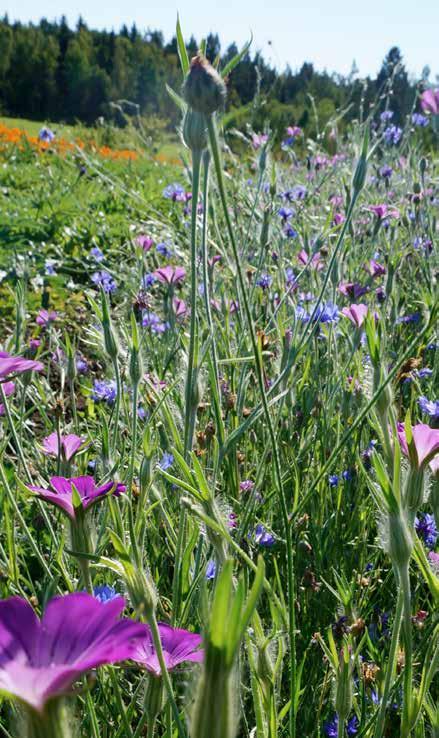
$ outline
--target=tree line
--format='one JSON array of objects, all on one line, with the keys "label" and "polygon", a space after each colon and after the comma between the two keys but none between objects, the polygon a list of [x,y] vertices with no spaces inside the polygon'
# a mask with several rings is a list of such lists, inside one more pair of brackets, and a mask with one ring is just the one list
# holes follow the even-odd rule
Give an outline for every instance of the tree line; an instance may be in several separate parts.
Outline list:
[{"label": "tree line", "polygon": [[[179,116],[174,103],[166,93],[165,82],[178,91],[181,83],[176,37],[166,44],[161,31],[140,32],[134,24],[130,29],[124,25],[119,32],[89,29],[81,18],[72,30],[64,17],[54,23],[42,18],[39,24],[10,22],[6,15],[0,22],[0,114],[40,120],[93,123],[102,115],[117,117],[117,108],[112,103],[123,100],[135,103],[142,115],[158,115],[173,127]],[[320,123],[325,123],[339,110],[345,110],[344,120],[351,120],[365,113],[372,104],[391,108],[394,113],[393,121],[399,123],[411,112],[416,98],[416,83],[410,79],[398,48],[394,47],[388,53],[377,76],[359,80],[354,68],[349,76],[344,76],[316,70],[311,63],[305,61],[297,72],[289,68],[280,71],[270,66],[259,52],[247,52],[228,79],[227,123],[239,126],[250,121],[256,128],[268,119],[274,128],[295,124],[309,131]],[[207,56],[212,60],[219,58],[224,65],[239,51],[234,43],[223,51],[218,35],[210,34],[207,39]],[[193,36],[188,43],[189,54],[194,55],[199,47]],[[423,81],[429,76],[426,69]]]}]

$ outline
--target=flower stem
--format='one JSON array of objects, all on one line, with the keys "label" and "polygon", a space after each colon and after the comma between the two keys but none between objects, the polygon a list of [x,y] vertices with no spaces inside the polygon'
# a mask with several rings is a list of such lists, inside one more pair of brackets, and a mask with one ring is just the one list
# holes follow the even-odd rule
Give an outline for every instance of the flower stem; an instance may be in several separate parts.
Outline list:
[{"label": "flower stem", "polygon": [[296,680],[296,632],[295,599],[294,560],[286,497],[283,485],[281,468],[275,432],[270,412],[265,388],[263,367],[261,353],[258,346],[245,285],[243,272],[232,223],[230,218],[225,187],[217,133],[213,117],[208,117],[208,124],[209,137],[217,179],[220,197],[227,229],[233,253],[240,291],[251,340],[260,394],[266,421],[269,432],[273,457],[277,490],[281,509],[287,557],[288,605],[289,644],[290,668],[290,688],[291,700],[289,716],[290,738],[296,738],[296,707],[297,703],[296,694],[297,687]]},{"label": "flower stem", "polygon": [[153,613],[148,619],[148,623],[150,627],[155,651],[156,651],[161,671],[161,676],[163,680],[168,697],[177,726],[179,738],[186,738],[186,732],[180,717],[177,705],[175,701],[172,684],[164,658],[160,635],[155,614]]},{"label": "flower stem", "polygon": [[403,594],[404,607],[403,614],[403,624],[402,628],[404,643],[404,678],[403,691],[404,697],[402,721],[401,734],[401,738],[407,738],[411,733],[411,721],[413,705],[412,691],[413,671],[413,654],[412,631],[411,606],[411,591],[408,565],[401,573],[401,587]]},{"label": "flower stem", "polygon": [[402,589],[399,583],[398,590],[398,595],[389,654],[385,676],[383,695],[382,696],[374,731],[373,738],[382,738],[384,732],[386,712],[396,667],[397,654],[404,600]]}]

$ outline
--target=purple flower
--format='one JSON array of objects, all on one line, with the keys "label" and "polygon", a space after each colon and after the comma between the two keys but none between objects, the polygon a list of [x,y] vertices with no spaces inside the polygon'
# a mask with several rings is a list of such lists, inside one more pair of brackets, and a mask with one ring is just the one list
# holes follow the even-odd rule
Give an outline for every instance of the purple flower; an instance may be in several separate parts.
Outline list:
[{"label": "purple flower", "polygon": [[93,592],[94,597],[104,604],[108,603],[119,597],[119,596],[115,589],[108,585],[105,584],[94,587]]},{"label": "purple flower", "polygon": [[[159,622],[158,626],[164,659],[167,668],[170,672],[178,665],[186,661],[195,662],[202,662],[204,658],[204,650],[200,649],[203,636],[181,629],[173,628],[166,624]],[[146,667],[146,669],[156,677],[160,677],[162,672],[149,627],[144,625],[143,637],[140,641],[136,641],[135,647],[130,658]]]},{"label": "purple flower", "polygon": [[114,292],[117,288],[116,282],[109,272],[103,270],[95,272],[91,275],[91,280],[97,287],[101,287],[106,293],[110,293]]},{"label": "purple flower", "polygon": [[205,573],[205,579],[208,580],[212,580],[215,578],[217,569],[215,561],[211,558],[207,563]]},{"label": "purple flower", "polygon": [[171,453],[167,452],[165,452],[162,457],[161,461],[160,461],[158,466],[162,471],[166,471],[168,469],[173,465],[174,461],[174,457]]},{"label": "purple flower", "polygon": [[294,216],[295,212],[291,209],[289,208],[281,207],[278,212],[278,214],[281,218],[284,223],[289,219]]},{"label": "purple flower", "polygon": [[314,317],[314,321],[322,323],[332,323],[337,322],[339,314],[338,307],[331,302],[327,303],[319,306]]},{"label": "purple flower", "polygon": [[145,251],[145,252],[149,251],[152,247],[154,242],[152,238],[146,235],[141,235],[137,236],[136,241],[137,245]]},{"label": "purple flower", "polygon": [[156,249],[157,253],[158,253],[165,258],[168,259],[172,257],[173,253],[172,249],[168,243],[162,242],[158,244],[157,243]]},{"label": "purple flower", "polygon": [[284,230],[284,234],[287,238],[291,238],[293,239],[297,238],[298,234],[298,233],[292,226],[287,224]]},{"label": "purple flower", "polygon": [[90,254],[91,256],[95,261],[99,263],[99,262],[103,261],[104,257],[103,253],[99,247],[96,246],[91,249]]},{"label": "purple flower", "polygon": [[255,529],[253,534],[254,542],[258,545],[262,547],[272,547],[275,543],[275,537],[269,532],[266,529],[262,524],[258,524]]},{"label": "purple flower", "polygon": [[415,528],[418,535],[424,541],[426,546],[430,549],[434,549],[439,533],[436,526],[434,515],[426,513],[415,518]]},{"label": "purple flower", "polygon": [[40,362],[10,355],[8,352],[0,351],[0,381],[13,374],[15,375],[30,371],[40,371],[44,368],[42,363]]},{"label": "purple flower", "polygon": [[253,133],[252,136],[252,145],[255,150],[257,150],[262,146],[267,143],[268,139],[268,135],[266,134],[261,134]]},{"label": "purple flower", "polygon": [[[328,738],[337,738],[338,734],[338,716],[334,715],[333,719],[329,721],[324,724],[324,729],[325,733]],[[357,717],[355,715],[349,719],[346,725],[346,729],[347,735],[351,737],[356,735],[358,731],[359,725]]]},{"label": "purple flower", "polygon": [[153,274],[158,281],[165,284],[180,284],[184,279],[186,275],[186,271],[183,267],[167,265],[167,266],[157,269]]},{"label": "purple flower", "polygon": [[145,311],[142,315],[142,326],[149,328],[153,334],[163,334],[168,329],[169,325],[168,323],[163,321],[158,315],[153,312],[149,311]]},{"label": "purple flower", "polygon": [[40,130],[38,136],[39,140],[45,143],[50,143],[54,140],[55,136],[55,133],[49,128],[44,126]]},{"label": "purple flower", "polygon": [[434,115],[439,115],[439,89],[427,88],[422,94],[420,98],[421,105],[422,111],[430,113]]},{"label": "purple flower", "polygon": [[186,196],[185,189],[178,183],[172,183],[165,187],[162,194],[165,199],[170,199],[174,202],[181,202],[186,201]]},{"label": "purple flower", "polygon": [[428,400],[428,397],[422,396],[418,399],[418,403],[421,410],[430,417],[435,420],[439,419],[439,400]]},{"label": "purple flower", "polygon": [[415,312],[415,313],[404,316],[401,316],[395,320],[395,325],[402,324],[419,323],[421,319],[421,313],[419,312]]},{"label": "purple flower", "polygon": [[388,122],[392,119],[394,114],[393,111],[389,110],[384,110],[380,115],[380,119],[382,123]]},{"label": "purple flower", "polygon": [[409,445],[407,441],[404,424],[402,423],[397,423],[397,432],[401,449],[405,455],[409,457],[412,464],[416,469],[421,469],[437,455],[439,451],[439,429],[433,429],[423,423],[412,426],[412,439]]},{"label": "purple flower", "polygon": [[151,288],[152,286],[157,280],[156,276],[152,273],[148,273],[146,274],[145,274],[142,280],[142,285],[143,289],[147,290]]},{"label": "purple flower", "polygon": [[[15,383],[13,382],[3,382],[2,385],[3,391],[6,397],[8,397],[15,393]],[[0,416],[4,415],[5,413],[5,409],[4,404],[0,404]]]},{"label": "purple flower", "polygon": [[402,137],[402,130],[399,126],[391,125],[385,129],[383,134],[386,144],[391,145],[397,145]]},{"label": "purple flower", "polygon": [[362,326],[365,320],[368,313],[369,307],[365,304],[362,303],[358,304],[353,304],[348,308],[343,308],[341,312],[346,317],[358,328]]},{"label": "purple flower", "polygon": [[55,505],[65,512],[72,521],[76,520],[76,512],[74,502],[74,489],[79,496],[81,503],[82,510],[85,511],[105,497],[109,495],[119,496],[125,492],[127,488],[123,485],[112,481],[97,487],[92,477],[88,476],[84,476],[69,478],[55,476],[50,479],[50,488],[48,489],[35,486],[28,486],[28,489],[36,494],[39,498]]},{"label": "purple flower", "polygon": [[379,169],[379,173],[382,178],[386,179],[390,179],[391,176],[393,172],[393,168],[388,165],[384,165]]},{"label": "purple flower", "polygon": [[115,401],[117,393],[117,385],[115,380],[101,380],[95,379],[93,385],[93,390],[91,395],[92,399],[96,402],[104,401],[111,406]]},{"label": "purple flower", "polygon": [[38,314],[36,318],[36,323],[42,327],[46,327],[57,319],[58,315],[57,311],[49,311],[45,309],[41,309]]},{"label": "purple flower", "polygon": [[70,461],[77,452],[83,443],[83,439],[74,434],[62,435],[58,438],[57,432],[54,432],[47,437],[43,439],[43,453],[49,455],[57,457],[61,455],[66,461]]},{"label": "purple flower", "polygon": [[255,485],[253,481],[249,479],[245,480],[243,480],[239,485],[240,490],[245,493],[250,492],[253,490]]},{"label": "purple flower", "polygon": [[83,357],[78,357],[76,360],[76,369],[79,374],[86,374],[88,371],[88,364],[86,360],[87,359],[81,358]]},{"label": "purple flower", "polygon": [[30,605],[21,597],[12,597],[0,602],[0,690],[42,713],[48,700],[66,693],[83,673],[102,665],[123,661],[130,658],[138,639],[143,636],[144,626],[128,619],[119,617],[125,606],[124,598],[118,597],[105,605],[87,593],[75,593],[51,599],[40,621]]},{"label": "purple flower", "polygon": [[413,114],[411,119],[414,126],[419,127],[427,127],[429,124],[429,119],[425,116],[420,113],[413,113]]},{"label": "purple flower", "polygon": [[269,274],[265,273],[262,273],[256,282],[256,285],[260,287],[264,290],[269,288],[271,286],[272,282],[272,278]]}]

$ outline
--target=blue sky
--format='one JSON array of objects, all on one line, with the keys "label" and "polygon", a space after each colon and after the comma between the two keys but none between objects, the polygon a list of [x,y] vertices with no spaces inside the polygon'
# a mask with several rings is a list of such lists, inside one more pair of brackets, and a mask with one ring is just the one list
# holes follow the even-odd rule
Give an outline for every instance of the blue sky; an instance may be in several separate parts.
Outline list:
[{"label": "blue sky", "polygon": [[182,0],[178,3],[168,0],[157,0],[153,5],[137,0],[79,0],[74,1],[46,0],[43,4],[30,0],[6,0],[4,8],[11,19],[38,21],[42,14],[49,19],[58,18],[64,13],[73,26],[80,13],[90,27],[118,30],[123,23],[130,25],[135,22],[140,30],[161,29],[169,40],[175,28],[176,15],[179,10],[185,36],[189,37],[192,33],[199,39],[210,31],[218,32],[224,46],[235,39],[240,46],[253,34],[253,50],[260,49],[271,63],[282,69],[287,63],[295,70],[304,60],[311,61],[319,68],[348,74],[354,58],[362,75],[376,73],[385,54],[392,45],[398,45],[402,50],[407,67],[412,74],[419,75],[425,65],[431,66],[432,78],[439,73],[439,2],[435,0],[370,0],[360,3],[356,0],[255,0],[224,0],[216,4],[211,0],[198,1]]}]

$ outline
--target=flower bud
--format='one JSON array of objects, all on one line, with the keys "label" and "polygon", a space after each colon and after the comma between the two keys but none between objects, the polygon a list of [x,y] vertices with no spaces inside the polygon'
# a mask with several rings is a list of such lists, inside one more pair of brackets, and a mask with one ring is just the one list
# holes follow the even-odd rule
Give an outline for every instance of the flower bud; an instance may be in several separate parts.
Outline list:
[{"label": "flower bud", "polygon": [[422,469],[418,469],[411,467],[407,479],[404,497],[404,504],[408,512],[409,521],[412,525],[415,517],[423,501],[424,473]]},{"label": "flower bud", "polygon": [[188,108],[185,114],[183,122],[183,139],[186,146],[193,151],[203,151],[207,146],[207,132],[205,115],[190,108]]},{"label": "flower bud", "polygon": [[195,111],[207,115],[211,115],[223,107],[226,96],[226,88],[225,83],[203,54],[200,53],[192,59],[189,71],[184,82],[183,91],[184,97],[189,106]]},{"label": "flower bud", "polygon": [[352,669],[350,661],[350,656],[347,647],[344,647],[341,652],[339,658],[339,670],[337,675],[335,701],[335,708],[337,713],[341,719],[346,720],[351,712],[352,706]]},{"label": "flower bud", "polygon": [[388,544],[389,554],[395,567],[399,571],[406,568],[410,559],[413,547],[413,541],[406,521],[401,512],[389,514],[388,523],[388,528],[389,540]]}]

